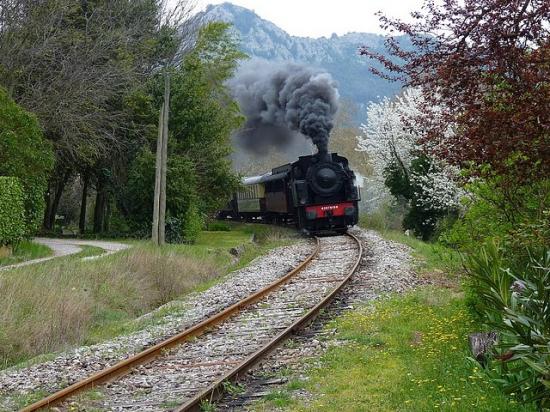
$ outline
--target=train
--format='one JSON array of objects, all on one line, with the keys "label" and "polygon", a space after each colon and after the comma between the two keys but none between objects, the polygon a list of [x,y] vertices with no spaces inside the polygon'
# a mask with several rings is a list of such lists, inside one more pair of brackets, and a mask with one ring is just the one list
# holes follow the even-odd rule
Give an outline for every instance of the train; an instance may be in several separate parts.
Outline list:
[{"label": "train", "polygon": [[341,234],[346,232],[348,228],[356,224],[359,216],[358,206],[360,199],[360,190],[356,183],[356,176],[350,168],[347,158],[327,151],[321,151],[313,155],[300,156],[297,161],[277,167],[262,175],[244,178],[240,189],[235,193],[226,207],[217,214],[219,219],[232,219],[280,224],[293,224],[301,231],[307,234]]}]

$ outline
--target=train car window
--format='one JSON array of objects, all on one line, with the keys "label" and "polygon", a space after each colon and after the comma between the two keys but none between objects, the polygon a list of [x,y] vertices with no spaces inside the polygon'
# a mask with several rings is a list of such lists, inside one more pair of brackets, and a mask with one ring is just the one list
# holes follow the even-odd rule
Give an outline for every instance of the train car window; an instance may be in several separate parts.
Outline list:
[{"label": "train car window", "polygon": [[257,199],[263,197],[263,193],[262,186],[260,185],[252,185],[248,186],[245,186],[242,190],[238,192],[236,196],[238,200],[244,200]]}]

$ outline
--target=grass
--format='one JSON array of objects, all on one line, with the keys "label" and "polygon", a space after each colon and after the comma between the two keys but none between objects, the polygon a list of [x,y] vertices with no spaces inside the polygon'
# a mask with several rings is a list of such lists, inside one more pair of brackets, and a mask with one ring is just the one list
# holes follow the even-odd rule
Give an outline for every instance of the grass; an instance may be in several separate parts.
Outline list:
[{"label": "grass", "polygon": [[408,236],[399,231],[391,230],[389,231],[379,232],[384,238],[390,240],[407,245],[413,249],[413,257],[416,259],[419,272],[426,274],[434,272],[438,273],[455,274],[462,272],[462,258],[458,252],[443,245],[436,242],[433,243],[425,242],[412,236]]},{"label": "grass", "polygon": [[[432,286],[425,286],[404,295],[395,295],[350,311],[332,321],[327,327],[338,332],[329,338],[338,344],[331,345],[320,361],[311,366],[304,377],[290,379],[286,386],[271,393],[255,405],[255,410],[336,411],[535,411],[535,406],[518,404],[517,400],[506,396],[490,382],[486,374],[477,363],[469,358],[468,334],[481,330],[466,308],[464,296],[460,288],[461,258],[456,252],[438,244],[426,243],[393,230],[385,230],[380,234],[387,239],[406,244],[412,248],[419,275],[434,281]],[[293,396],[293,392],[305,389],[309,394],[306,400]]]},{"label": "grass", "polygon": [[[292,231],[247,225],[232,225],[230,232],[203,232],[195,245],[166,245],[159,248],[146,241],[131,241],[132,249],[98,259],[83,261],[82,257],[98,254],[102,249],[87,247],[78,254],[27,267],[3,271],[0,287],[0,369],[24,362],[29,362],[33,357],[84,344],[93,344],[120,334],[132,332],[172,310],[179,311],[182,307],[166,308],[145,322],[133,322],[137,318],[164,304],[191,292],[204,289],[219,281],[224,274],[247,263],[270,248],[291,242]],[[238,260],[229,253],[229,248],[245,245]],[[251,243],[251,235],[256,235],[259,243]]]},{"label": "grass", "polygon": [[27,240],[22,241],[15,247],[11,256],[0,258],[0,266],[6,266],[30,260],[35,259],[46,257],[52,255],[52,250],[48,247],[44,245]]},{"label": "grass", "polygon": [[462,273],[462,256],[456,251],[436,242],[425,242],[413,236],[407,236],[401,230],[395,229],[401,225],[395,222],[390,225],[386,221],[390,218],[385,215],[392,215],[384,212],[379,212],[374,214],[365,214],[360,217],[359,227],[375,230],[385,239],[390,240],[407,245],[413,249],[413,256],[417,262],[417,269],[422,275],[439,274],[444,274],[455,275]]},{"label": "grass", "polygon": [[486,376],[473,361],[468,360],[467,334],[476,328],[466,310],[461,294],[454,290],[430,287],[421,289],[401,297],[393,297],[348,313],[333,321],[330,327],[339,330],[334,338],[345,344],[331,347],[322,359],[322,366],[311,370],[305,388],[314,395],[314,400],[309,402],[292,401],[286,405],[287,409],[301,411],[396,411],[471,411],[535,411],[529,406],[522,406],[507,398],[496,388],[490,384]]}]

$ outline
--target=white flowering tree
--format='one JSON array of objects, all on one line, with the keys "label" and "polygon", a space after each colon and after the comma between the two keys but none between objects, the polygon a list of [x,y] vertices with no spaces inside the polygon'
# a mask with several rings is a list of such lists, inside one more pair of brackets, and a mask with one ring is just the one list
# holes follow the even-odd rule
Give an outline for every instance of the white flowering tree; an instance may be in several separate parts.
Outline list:
[{"label": "white flowering tree", "polygon": [[[433,157],[426,155],[426,151],[419,143],[422,137],[422,128],[419,121],[421,114],[420,108],[424,102],[421,91],[417,88],[406,89],[403,94],[393,99],[385,98],[380,103],[371,103],[367,110],[367,122],[361,126],[362,135],[358,137],[357,150],[367,152],[373,165],[374,173],[369,183],[373,189],[374,198],[379,204],[391,194],[407,201],[409,209],[404,223],[405,227],[414,229],[417,234],[426,238],[433,232],[437,219],[451,212],[458,210],[461,192],[456,183],[459,170]],[[438,115],[439,111],[435,107],[432,111],[435,119]]]}]

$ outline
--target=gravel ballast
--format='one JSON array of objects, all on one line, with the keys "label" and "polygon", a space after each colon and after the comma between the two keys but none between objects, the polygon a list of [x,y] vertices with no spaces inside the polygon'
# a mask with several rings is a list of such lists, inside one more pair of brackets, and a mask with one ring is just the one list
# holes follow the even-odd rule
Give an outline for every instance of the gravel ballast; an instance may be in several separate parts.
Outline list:
[{"label": "gravel ballast", "polygon": [[[39,390],[51,393],[109,366],[185,329],[260,289],[285,274],[310,254],[314,247],[313,241],[302,241],[294,245],[276,249],[264,256],[255,260],[245,268],[230,274],[227,279],[206,291],[188,296],[185,300],[171,302],[155,312],[144,316],[141,320],[151,319],[151,324],[138,332],[97,345],[75,349],[58,355],[52,360],[21,369],[15,367],[0,372],[0,410],[13,410],[17,398]],[[327,348],[329,344],[339,344],[331,340],[326,341],[322,336],[330,333],[324,326],[327,321],[341,312],[375,300],[388,293],[400,293],[415,287],[421,283],[415,274],[409,247],[383,238],[375,232],[356,228],[351,231],[363,242],[364,252],[360,268],[338,297],[316,321],[292,340],[278,348],[255,369],[244,382],[247,391],[236,399],[226,398],[220,405],[221,409],[240,410],[248,403],[284,383],[284,379],[265,378],[275,374],[283,368],[292,369],[292,375],[300,377],[307,366],[303,361],[307,359],[317,359]],[[159,312],[168,314],[160,317]],[[301,395],[307,397],[307,392]]]},{"label": "gravel ballast", "polygon": [[[230,273],[223,281],[203,292],[189,295],[183,300],[172,302],[137,320],[137,322],[151,320],[144,329],[97,345],[82,347],[59,354],[52,360],[23,368],[13,367],[0,372],[0,411],[14,411],[16,399],[27,396],[36,391],[54,392],[114,364],[187,328],[216,313],[256,291],[266,286],[287,273],[308,256],[314,250],[314,241],[304,240],[292,245],[274,249],[266,255],[256,259],[243,269]],[[163,316],[158,314],[167,313]]]}]

